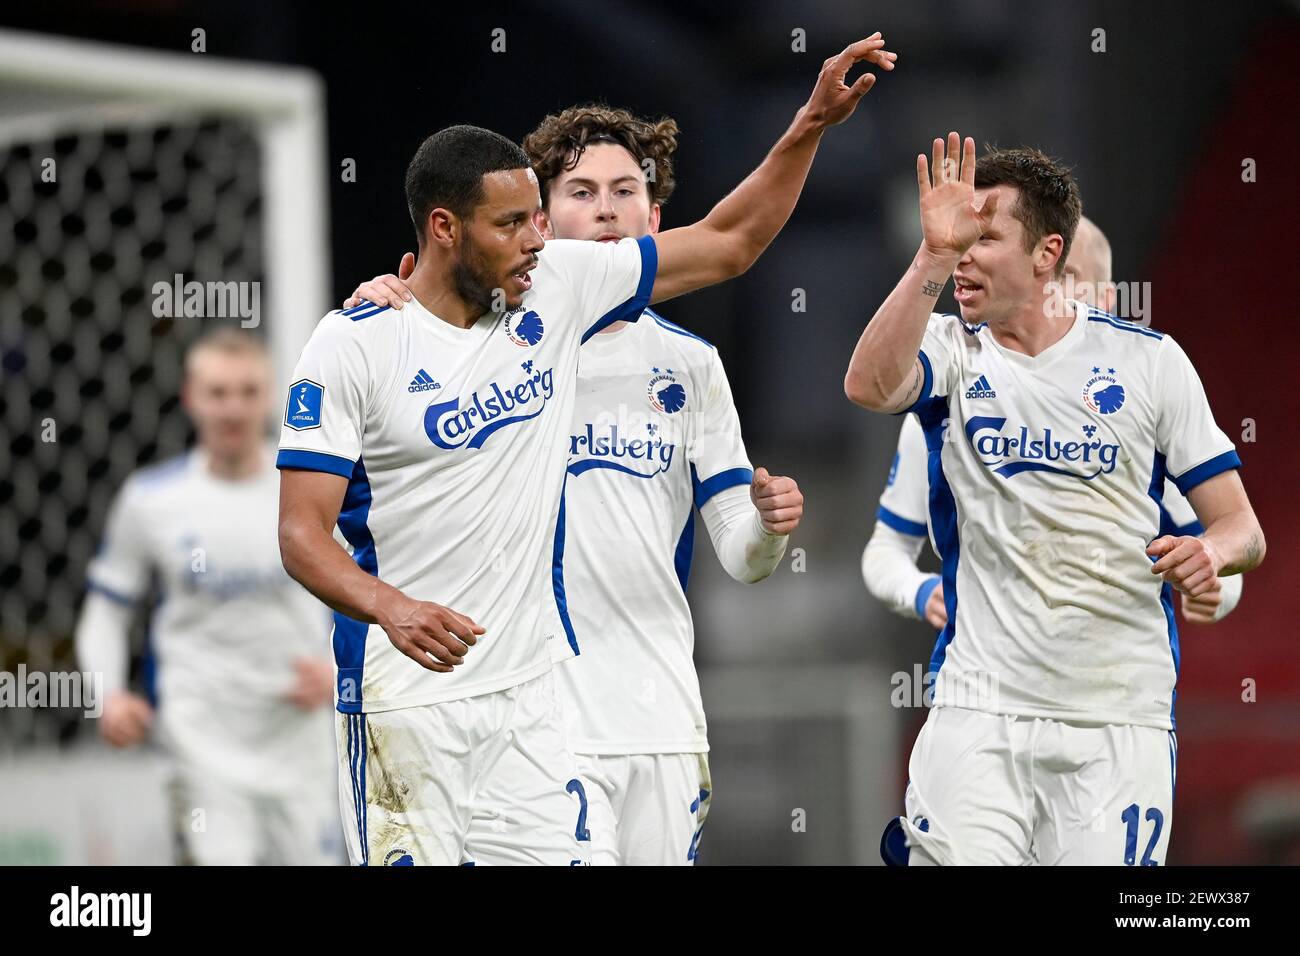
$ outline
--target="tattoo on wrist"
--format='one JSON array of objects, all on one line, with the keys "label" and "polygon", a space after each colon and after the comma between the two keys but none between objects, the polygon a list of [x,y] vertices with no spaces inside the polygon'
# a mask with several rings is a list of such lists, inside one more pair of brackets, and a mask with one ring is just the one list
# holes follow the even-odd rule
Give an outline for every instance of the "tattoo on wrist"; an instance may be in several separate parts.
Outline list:
[{"label": "tattoo on wrist", "polygon": [[937,298],[943,290],[943,283],[938,283],[931,280],[925,280],[922,289],[922,294],[932,297]]}]

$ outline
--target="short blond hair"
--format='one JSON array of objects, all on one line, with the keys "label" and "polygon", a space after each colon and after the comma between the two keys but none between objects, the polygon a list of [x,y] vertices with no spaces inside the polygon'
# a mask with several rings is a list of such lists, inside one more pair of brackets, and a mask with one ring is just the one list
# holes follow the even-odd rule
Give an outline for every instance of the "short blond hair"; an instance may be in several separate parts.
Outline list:
[{"label": "short blond hair", "polygon": [[207,350],[229,354],[243,354],[257,357],[269,363],[269,352],[263,338],[255,334],[231,327],[224,326],[203,334],[189,346],[185,354],[184,367],[187,375],[192,373],[196,357]]}]

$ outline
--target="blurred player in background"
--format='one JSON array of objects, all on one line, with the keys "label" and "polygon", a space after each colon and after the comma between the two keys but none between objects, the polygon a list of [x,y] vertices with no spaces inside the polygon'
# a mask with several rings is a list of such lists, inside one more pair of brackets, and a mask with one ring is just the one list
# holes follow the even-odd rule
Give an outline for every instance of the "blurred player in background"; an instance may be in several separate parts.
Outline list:
[{"label": "blurred player in background", "polygon": [[[897,449],[878,508],[876,524],[862,556],[862,574],[871,594],[900,616],[923,619],[940,631],[948,621],[941,576],[920,571],[916,562],[928,535],[929,511],[928,454],[920,422],[914,414],[904,416]],[[1089,219],[1082,216],[1063,272],[1082,301],[1113,316],[1116,291],[1111,279],[1112,261],[1110,245],[1103,232]],[[1188,621],[1208,624],[1226,617],[1239,602],[1244,574],[1216,576],[1217,586],[1195,597],[1180,591],[1182,613]],[[1200,535],[1204,530],[1187,500],[1168,477],[1160,501],[1160,535]]]},{"label": "blurred player in background", "polygon": [[[1081,212],[1077,187],[1068,173],[1036,150],[991,150],[976,167],[974,141],[954,134],[933,143],[933,183],[925,156],[916,159],[923,241],[912,264],[863,332],[845,376],[846,395],[869,410],[918,413],[929,450],[933,535],[942,559],[947,621],[933,656],[934,704],[912,751],[904,823],[912,864],[1157,864],[1167,853],[1176,767],[1173,710],[1178,654],[1170,586],[1196,597],[1216,587],[1216,575],[1249,571],[1263,559],[1264,537],[1240,481],[1238,453],[1214,422],[1196,371],[1172,338],[1063,299],[1058,285]],[[1200,536],[1159,535],[1159,498],[1167,474],[1187,497],[1206,531]],[[962,318],[929,311],[951,275]]]},{"label": "blurred player in background", "polygon": [[[570,720],[569,740],[586,782],[594,864],[682,865],[694,862],[712,791],[705,715],[693,659],[694,631],[686,593],[694,534],[694,511],[699,509],[721,564],[734,579],[748,584],[773,573],[802,514],[802,497],[794,480],[751,468],[723,364],[714,346],[646,309],[638,323],[615,322],[588,340],[581,350],[574,420],[567,439],[568,471],[556,546],[561,555],[569,620],[552,644],[554,658],[574,660],[555,672],[561,701]],[[653,122],[604,106],[577,106],[547,117],[523,142],[541,185],[546,237],[611,242],[658,233],[663,205],[673,193],[677,124],[669,118]],[[362,285],[344,306],[363,300],[400,309],[409,291],[391,274]],[[408,253],[398,272],[404,279],[414,265]]]},{"label": "blurred player in background", "polygon": [[[333,667],[327,654],[327,610],[283,571],[276,539],[278,476],[266,432],[272,406],[271,366],[262,340],[237,329],[220,329],[201,338],[186,354],[182,402],[197,431],[197,447],[181,457],[135,472],[120,491],[111,510],[101,549],[89,568],[89,589],[75,635],[81,667],[104,674],[106,701],[100,724],[101,735],[114,747],[128,747],[156,737],[176,763],[174,806],[181,861],[202,864],[335,864],[344,861],[334,785],[332,718]],[[133,613],[153,587],[161,600],[152,610],[151,640],[156,658],[157,703],[128,689],[129,633]]]},{"label": "blurred player in background", "polygon": [[[589,859],[587,801],[552,688],[549,632],[554,621],[571,634],[559,531],[580,343],[616,320],[637,320],[647,303],[673,297],[745,272],[784,224],[795,204],[824,129],[847,119],[875,79],[868,73],[846,86],[845,75],[858,60],[892,68],[878,34],[826,61],[810,100],[761,165],[698,224],[610,244],[543,240],[537,222],[541,195],[526,153],[500,136],[472,127],[451,127],[425,140],[407,172],[407,195],[420,250],[407,307],[398,312],[369,304],[325,316],[304,351],[290,393],[279,460],[282,471],[281,543],[286,569],[337,611],[334,641],[339,667],[341,774],[351,858],[361,863],[576,863]],[[349,557],[330,535],[336,522],[354,548]]]}]

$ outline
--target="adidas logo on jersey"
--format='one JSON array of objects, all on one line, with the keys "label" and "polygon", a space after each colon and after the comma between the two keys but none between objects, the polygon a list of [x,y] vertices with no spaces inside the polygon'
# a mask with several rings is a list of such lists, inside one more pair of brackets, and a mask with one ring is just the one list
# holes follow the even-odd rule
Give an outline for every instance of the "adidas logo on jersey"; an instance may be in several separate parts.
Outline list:
[{"label": "adidas logo on jersey", "polygon": [[985,375],[981,374],[964,395],[968,399],[974,399],[995,398],[997,394],[988,381]]},{"label": "adidas logo on jersey", "polygon": [[442,388],[441,384],[437,382],[421,367],[408,387],[408,392],[412,393],[428,391]]}]

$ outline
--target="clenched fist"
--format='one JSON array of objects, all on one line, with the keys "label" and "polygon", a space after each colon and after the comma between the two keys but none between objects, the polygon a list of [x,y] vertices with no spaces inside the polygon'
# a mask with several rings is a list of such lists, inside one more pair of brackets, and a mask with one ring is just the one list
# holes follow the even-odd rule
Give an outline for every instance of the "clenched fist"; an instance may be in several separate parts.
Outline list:
[{"label": "clenched fist", "polygon": [[802,517],[804,498],[793,478],[781,476],[771,476],[764,467],[755,470],[751,487],[751,499],[757,510],[764,530],[773,535],[788,535],[796,529]]},{"label": "clenched fist", "polygon": [[1191,536],[1175,536],[1167,535],[1153,540],[1146,550],[1147,555],[1158,559],[1151,568],[1152,573],[1161,575],[1165,581],[1181,592],[1195,598],[1199,597],[1219,587],[1218,575],[1222,562],[1211,544],[1203,538]]}]

